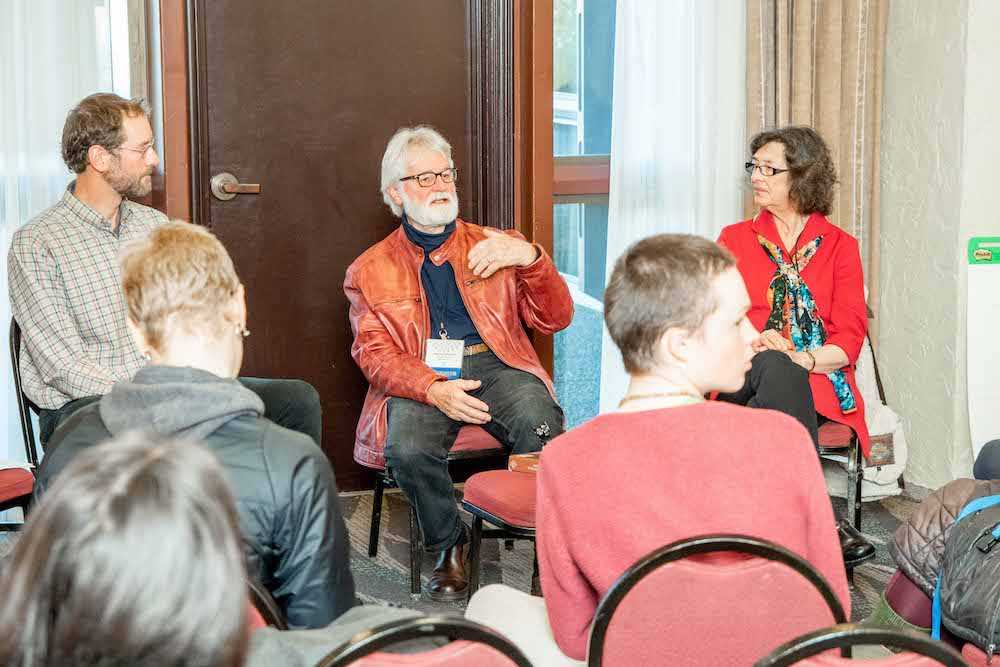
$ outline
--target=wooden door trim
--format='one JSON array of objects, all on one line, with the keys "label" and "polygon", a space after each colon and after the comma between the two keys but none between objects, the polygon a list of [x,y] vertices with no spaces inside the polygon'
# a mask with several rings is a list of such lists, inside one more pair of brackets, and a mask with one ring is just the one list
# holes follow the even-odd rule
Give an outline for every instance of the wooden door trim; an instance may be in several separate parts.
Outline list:
[{"label": "wooden door trim", "polygon": [[211,227],[209,189],[206,185],[208,176],[208,124],[206,43],[204,19],[205,13],[205,0],[187,0],[187,48],[189,67],[189,84],[188,88],[190,116],[190,182],[192,222]]}]

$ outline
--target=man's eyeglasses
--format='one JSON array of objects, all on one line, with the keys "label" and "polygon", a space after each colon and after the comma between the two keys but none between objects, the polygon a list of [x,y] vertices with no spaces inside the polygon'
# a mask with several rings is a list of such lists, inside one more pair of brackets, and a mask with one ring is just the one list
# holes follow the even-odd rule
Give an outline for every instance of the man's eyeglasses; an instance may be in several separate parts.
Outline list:
[{"label": "man's eyeglasses", "polygon": [[150,142],[144,146],[138,147],[119,146],[116,150],[124,150],[136,153],[142,156],[148,155],[150,151],[155,151],[155,142]]},{"label": "man's eyeglasses", "polygon": [[442,182],[447,184],[454,182],[457,177],[457,168],[450,168],[439,172],[434,172],[430,171],[401,178],[399,182],[410,180],[416,180],[419,186],[426,188],[433,186],[439,176]]},{"label": "man's eyeglasses", "polygon": [[755,169],[756,169],[765,177],[770,177],[790,170],[786,168],[776,168],[770,165],[762,164],[753,161],[749,161],[745,163],[744,167],[748,175],[752,176]]}]

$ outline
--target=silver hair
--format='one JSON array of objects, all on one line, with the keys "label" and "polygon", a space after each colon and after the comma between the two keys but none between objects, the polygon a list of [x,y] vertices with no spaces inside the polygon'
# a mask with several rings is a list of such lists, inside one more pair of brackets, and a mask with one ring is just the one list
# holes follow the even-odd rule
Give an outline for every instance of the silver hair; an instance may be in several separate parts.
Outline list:
[{"label": "silver hair", "polygon": [[439,152],[448,160],[449,166],[454,167],[451,144],[435,129],[426,124],[413,127],[404,127],[397,130],[388,143],[382,159],[381,168],[381,190],[384,201],[390,208],[395,216],[400,217],[403,211],[402,207],[394,202],[388,193],[388,189],[406,175],[408,157],[413,149],[421,149]]}]

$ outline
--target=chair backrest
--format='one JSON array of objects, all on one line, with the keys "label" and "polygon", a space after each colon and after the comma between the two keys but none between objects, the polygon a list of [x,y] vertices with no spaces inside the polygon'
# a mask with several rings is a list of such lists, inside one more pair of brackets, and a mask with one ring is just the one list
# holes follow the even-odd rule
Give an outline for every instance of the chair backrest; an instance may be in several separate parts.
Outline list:
[{"label": "chair backrest", "polygon": [[653,551],[630,567],[610,588],[599,603],[591,631],[588,650],[588,666],[662,664],[679,665],[726,664],[747,664],[779,644],[804,632],[847,621],[843,607],[822,575],[802,558],[774,543],[740,535],[706,535],[678,541]]},{"label": "chair backrest", "polygon": [[16,320],[12,318],[10,323],[9,342],[12,371],[14,379],[19,413],[20,422],[27,460],[32,465],[37,466],[39,462],[31,416],[31,410],[38,414],[39,408],[23,393],[19,362],[20,354],[21,332]]},{"label": "chair backrest", "polygon": [[279,606],[271,594],[262,586],[253,580],[249,580],[248,583],[250,601],[253,607],[258,613],[261,619],[265,625],[281,630],[288,630],[289,628],[284,615]]},{"label": "chair backrest", "polygon": [[[502,635],[483,625],[458,616],[427,616],[394,621],[360,633],[319,662],[316,667],[339,667],[350,665],[369,667],[395,666],[450,667],[473,665],[477,667],[532,667],[530,663],[520,650]],[[445,646],[419,653],[389,653],[381,650],[399,643],[436,637],[454,640]]]},{"label": "chair backrest", "polygon": [[843,623],[798,637],[780,646],[756,663],[756,667],[782,667],[793,665],[820,667],[847,667],[858,663],[828,652],[833,649],[862,645],[880,645],[902,649],[906,652],[881,659],[866,659],[863,664],[875,667],[928,667],[942,665],[946,667],[964,667],[966,663],[960,654],[943,642],[931,639],[924,634],[911,631]]}]

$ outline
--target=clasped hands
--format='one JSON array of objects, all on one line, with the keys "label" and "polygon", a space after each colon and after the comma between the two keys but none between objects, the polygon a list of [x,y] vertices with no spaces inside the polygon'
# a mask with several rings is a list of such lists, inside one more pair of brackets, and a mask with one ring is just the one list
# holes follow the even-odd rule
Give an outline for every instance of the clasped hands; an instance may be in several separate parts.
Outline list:
[{"label": "clasped hands", "polygon": [[757,339],[752,343],[752,347],[755,353],[767,350],[773,350],[785,353],[797,364],[805,369],[809,370],[816,364],[813,360],[807,353],[796,351],[793,344],[778,331],[772,329],[768,329],[763,331]]}]

